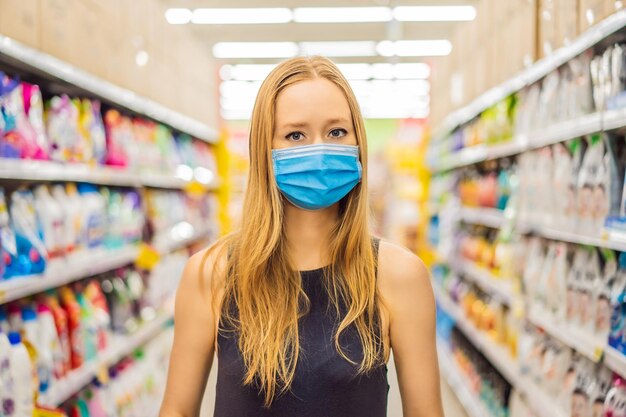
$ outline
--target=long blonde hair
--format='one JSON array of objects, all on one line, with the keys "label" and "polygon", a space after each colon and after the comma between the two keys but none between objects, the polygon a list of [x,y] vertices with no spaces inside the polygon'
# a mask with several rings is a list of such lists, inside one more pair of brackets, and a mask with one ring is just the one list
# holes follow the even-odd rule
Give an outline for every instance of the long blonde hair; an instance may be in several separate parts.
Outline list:
[{"label": "long blonde hair", "polygon": [[362,181],[340,202],[339,219],[333,231],[329,246],[330,266],[325,276],[325,283],[331,302],[340,320],[334,339],[336,349],[344,359],[356,365],[344,352],[339,342],[341,334],[349,328],[355,328],[363,348],[363,356],[358,364],[358,373],[365,373],[380,365],[389,350],[383,341],[379,310],[380,298],[376,284],[376,262],[370,234],[367,194],[367,146],[363,120],[354,94],[347,81],[331,61],[323,57],[291,58],[277,66],[261,85],[252,114],[250,140],[250,167],[243,211],[244,215],[240,231],[227,237],[222,243],[228,248],[227,275],[221,313],[221,325],[235,331],[245,366],[244,385],[256,384],[264,396],[265,406],[269,407],[276,395],[288,390],[294,378],[300,348],[298,328],[298,319],[309,309],[309,301],[302,288],[301,277],[288,259],[284,225],[283,199],[274,179],[271,155],[274,132],[276,98],[281,91],[293,84],[310,79],[323,78],[332,82],[343,91],[350,108],[363,171]]}]

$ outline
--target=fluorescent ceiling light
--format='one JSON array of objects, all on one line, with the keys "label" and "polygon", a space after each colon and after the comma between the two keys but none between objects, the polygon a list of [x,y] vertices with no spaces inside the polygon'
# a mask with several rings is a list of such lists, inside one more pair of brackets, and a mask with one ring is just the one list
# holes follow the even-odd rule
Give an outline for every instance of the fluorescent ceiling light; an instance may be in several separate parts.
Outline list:
[{"label": "fluorescent ceiling light", "polygon": [[143,67],[147,65],[150,57],[147,51],[143,50],[139,50],[141,51],[138,51],[135,57],[135,61],[137,66],[139,67]]},{"label": "fluorescent ceiling light", "polygon": [[397,64],[381,63],[372,64],[372,79],[428,79],[430,75],[430,65],[423,63],[399,63]]},{"label": "fluorescent ceiling light", "polygon": [[372,78],[372,72],[370,64],[360,63],[354,63],[350,64],[336,64],[346,79],[353,80],[366,80]]},{"label": "fluorescent ceiling light", "polygon": [[252,111],[240,110],[230,110],[222,109],[220,113],[221,113],[222,118],[226,120],[247,120],[251,119]]},{"label": "fluorescent ceiling light", "polygon": [[360,97],[365,97],[374,96],[379,97],[384,96],[397,97],[409,95],[412,101],[414,97],[426,95],[430,93],[430,83],[426,80],[373,80],[369,81],[353,80],[350,83],[356,95]]},{"label": "fluorescent ceiling light", "polygon": [[427,118],[430,113],[430,109],[418,110],[396,109],[377,108],[372,109],[362,109],[362,113],[364,118],[369,119],[399,119],[416,118],[420,119]]},{"label": "fluorescent ceiling light", "polygon": [[207,185],[211,183],[214,179],[215,178],[215,174],[210,170],[201,166],[194,168],[193,173],[195,180],[202,184]]},{"label": "fluorescent ceiling light", "polygon": [[187,165],[181,165],[183,164],[177,166],[176,172],[176,176],[184,181],[191,181],[193,178],[193,169]]},{"label": "fluorescent ceiling light", "polygon": [[[347,64],[337,64],[343,75],[349,80],[391,79],[406,80],[411,80],[428,79],[430,75],[431,70],[429,65],[425,63],[400,63],[396,64],[384,63],[369,64],[367,63],[349,63]],[[275,64],[238,64],[236,65],[223,65],[220,69],[220,78],[224,81],[263,81],[275,67]]]},{"label": "fluorescent ceiling light", "polygon": [[199,8],[194,10],[191,21],[195,24],[267,24],[286,23],[292,21],[292,13],[290,9],[286,8]]},{"label": "fluorescent ceiling light", "polygon": [[393,16],[397,21],[418,22],[460,21],[470,21],[476,19],[476,9],[472,6],[400,6],[393,9]]},{"label": "fluorescent ceiling light", "polygon": [[298,23],[340,23],[363,22],[387,22],[392,20],[392,12],[390,8],[386,7],[304,7],[293,9],[293,20]]},{"label": "fluorescent ceiling light", "polygon": [[470,21],[476,18],[477,12],[474,6],[467,5],[463,6],[402,6],[393,8],[385,7],[304,7],[291,9],[283,7],[267,8],[198,8],[193,11],[187,8],[170,8],[165,13],[166,20],[171,24],[214,24],[218,25],[227,24],[279,24],[292,22],[303,23],[343,23],[366,22],[389,22],[394,19],[399,21],[416,22],[441,21]]},{"label": "fluorescent ceiling light", "polygon": [[[401,114],[396,116],[377,116],[377,118],[393,118],[418,117],[414,114],[420,112],[418,113],[428,112],[431,108],[427,105],[421,105],[414,103],[406,104],[388,105],[386,106],[382,104],[374,102],[374,100],[367,101],[363,100],[359,101],[362,112],[366,114],[373,111],[379,113],[383,112]],[[368,117],[375,117],[370,115]]]},{"label": "fluorescent ceiling light", "polygon": [[239,65],[223,65],[220,70],[220,76],[222,80],[261,81],[266,78],[275,66],[274,64],[241,64]]},{"label": "fluorescent ceiling light", "polygon": [[449,55],[452,49],[452,44],[447,40],[407,40],[403,41],[384,41],[376,43],[372,41],[356,41],[344,42],[340,41],[328,42],[302,42],[298,44],[291,42],[220,42],[215,44],[213,48],[213,55],[217,58],[289,58],[299,55],[321,55],[333,57],[346,57],[373,56],[377,54],[388,57],[393,56],[413,57],[432,56],[444,56]]},{"label": "fluorescent ceiling light", "polygon": [[234,98],[250,96],[256,96],[259,90],[261,85],[260,81],[251,82],[247,81],[225,81],[220,84],[220,93],[222,97]]},{"label": "fluorescent ceiling light", "polygon": [[393,65],[392,71],[395,79],[428,79],[431,73],[431,69],[429,65],[424,63],[402,63]]},{"label": "fluorescent ceiling light", "polygon": [[189,223],[184,221],[179,223],[172,227],[170,232],[170,236],[173,240],[178,241],[191,238],[194,232],[194,227]]},{"label": "fluorescent ceiling light", "polygon": [[372,56],[376,56],[376,42],[372,41],[348,41],[344,42],[340,41],[333,41],[329,42],[300,42],[300,54],[308,56],[319,55],[330,57],[349,57]]},{"label": "fluorescent ceiling light", "polygon": [[413,57],[430,56],[445,56],[449,55],[452,49],[452,44],[447,40],[404,40],[402,41],[383,41],[378,43],[377,47],[377,51],[380,55],[389,57],[392,56]]},{"label": "fluorescent ceiling light", "polygon": [[430,65],[423,63],[401,63],[397,64],[383,63],[375,64],[338,64],[339,68],[347,79],[351,80],[404,79],[408,80],[415,79],[428,79],[430,75]]},{"label": "fluorescent ceiling light", "polygon": [[298,45],[293,42],[218,42],[213,47],[213,55],[217,58],[289,58],[298,55]]},{"label": "fluorescent ceiling light", "polygon": [[171,8],[165,11],[165,16],[166,20],[169,24],[178,25],[186,24],[190,23],[192,18],[193,14],[191,10],[186,8]]},{"label": "fluorescent ceiling light", "polygon": [[240,96],[236,97],[228,96],[229,97],[223,96],[220,99],[220,108],[228,110],[241,110],[252,111],[256,98],[256,94],[250,94],[248,95]]}]

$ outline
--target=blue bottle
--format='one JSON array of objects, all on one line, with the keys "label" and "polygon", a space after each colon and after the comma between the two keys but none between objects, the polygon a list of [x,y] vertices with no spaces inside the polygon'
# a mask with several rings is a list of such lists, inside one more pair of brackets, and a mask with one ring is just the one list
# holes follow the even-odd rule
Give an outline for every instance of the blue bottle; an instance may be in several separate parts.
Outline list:
[{"label": "blue bottle", "polygon": [[17,258],[11,268],[12,275],[21,275],[40,274],[44,272],[46,264],[47,253],[42,238],[42,231],[35,212],[33,193],[28,190],[19,190],[12,194],[10,209],[11,219],[11,228],[15,239]]},{"label": "blue bottle", "polygon": [[616,275],[616,282],[613,284],[611,294],[611,307],[612,311],[611,316],[611,326],[608,341],[609,346],[623,352],[625,347],[624,332],[624,326],[626,323],[626,310],[625,306],[626,296],[626,253],[621,253],[619,256],[619,269]]}]

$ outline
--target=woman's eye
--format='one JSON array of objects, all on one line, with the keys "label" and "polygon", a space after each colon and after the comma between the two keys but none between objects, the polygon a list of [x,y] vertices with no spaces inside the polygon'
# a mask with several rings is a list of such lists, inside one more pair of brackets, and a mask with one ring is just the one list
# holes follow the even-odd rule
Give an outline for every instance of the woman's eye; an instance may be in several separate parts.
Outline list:
[{"label": "woman's eye", "polygon": [[334,138],[339,138],[343,137],[347,135],[347,131],[344,129],[334,129],[330,132],[330,136]]},{"label": "woman's eye", "polygon": [[286,138],[294,141],[298,141],[302,139],[303,139],[303,134],[300,132],[292,132],[286,136]]}]

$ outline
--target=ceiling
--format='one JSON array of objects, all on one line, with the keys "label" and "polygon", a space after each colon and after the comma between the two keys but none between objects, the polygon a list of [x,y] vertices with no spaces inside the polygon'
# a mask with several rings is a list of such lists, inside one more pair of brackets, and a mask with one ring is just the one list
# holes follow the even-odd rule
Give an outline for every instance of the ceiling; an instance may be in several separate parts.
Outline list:
[{"label": "ceiling", "polygon": [[[378,42],[388,40],[437,40],[446,39],[452,41],[455,27],[459,22],[406,22],[393,21],[365,23],[299,23],[228,25],[199,25],[191,24],[185,25],[210,52],[217,42],[258,42],[373,41]],[[429,87],[424,90],[423,81],[381,81],[370,80],[371,82],[351,81],[365,117],[382,118],[426,117],[429,111]],[[477,0],[319,0],[312,2],[297,0],[231,0],[227,2],[211,0],[160,0],[166,8],[240,8],[285,7],[293,9],[300,7],[369,7],[476,5]],[[250,116],[260,81],[231,82],[234,92],[228,95],[224,83],[220,89],[221,115],[226,119],[244,119]],[[413,63],[422,62],[433,64],[437,58],[367,56],[369,57],[332,57],[336,63]],[[274,64],[280,62],[281,58],[240,58],[214,59],[218,67],[227,64]]]},{"label": "ceiling", "polygon": [[[456,22],[394,22],[379,23],[301,23],[238,25],[188,25],[192,32],[210,49],[217,42],[324,41],[381,41],[391,39],[396,40],[451,39]],[[314,2],[297,0],[265,0],[261,1],[249,0],[232,0],[227,3],[213,0],[161,0],[167,7],[196,8],[211,8],[286,7],[290,8],[303,7],[381,6],[454,5],[467,5],[475,4],[476,0],[345,0],[341,1],[325,0],[318,0]],[[368,57],[344,58],[336,57],[335,62],[422,62],[424,58],[382,57]],[[281,59],[238,58],[236,59],[220,59],[217,63],[273,63]]]}]

